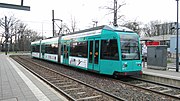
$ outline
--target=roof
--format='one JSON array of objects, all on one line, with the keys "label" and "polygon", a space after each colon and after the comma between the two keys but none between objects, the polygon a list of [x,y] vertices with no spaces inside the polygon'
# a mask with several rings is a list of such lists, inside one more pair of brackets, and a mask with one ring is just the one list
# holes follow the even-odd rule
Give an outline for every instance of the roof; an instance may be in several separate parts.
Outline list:
[{"label": "roof", "polygon": [[31,45],[36,44],[40,44],[40,41],[42,40],[38,40],[38,41],[31,42]]},{"label": "roof", "polygon": [[152,40],[156,41],[169,40],[170,40],[171,37],[175,37],[175,35],[160,35],[160,36],[146,37],[141,37],[140,40],[143,41],[149,41],[151,40],[154,41]]},{"label": "roof", "polygon": [[99,26],[87,29],[78,31],[71,33],[68,34],[74,34],[86,32],[97,30],[104,30],[102,29],[108,30],[117,31],[128,32],[132,32],[134,31],[130,29],[125,27],[119,26],[118,27],[107,25],[101,25],[103,26]]},{"label": "roof", "polygon": [[126,27],[118,26],[120,27],[112,26],[108,26],[106,25],[102,28],[108,30],[119,31],[128,32],[132,32],[134,31]]},{"label": "roof", "polygon": [[46,39],[41,41],[41,43],[57,43],[59,38],[60,37],[53,37],[55,38]]}]

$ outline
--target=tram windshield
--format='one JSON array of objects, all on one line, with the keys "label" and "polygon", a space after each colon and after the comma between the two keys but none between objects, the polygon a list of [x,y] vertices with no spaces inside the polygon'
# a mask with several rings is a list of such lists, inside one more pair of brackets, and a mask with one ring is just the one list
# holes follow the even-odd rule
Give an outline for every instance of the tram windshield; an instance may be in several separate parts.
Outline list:
[{"label": "tram windshield", "polygon": [[138,43],[139,45],[138,40],[138,36],[137,35],[129,34],[120,34],[120,40],[121,46],[122,60],[139,60],[140,58],[140,53],[139,48],[138,45],[139,47]]}]

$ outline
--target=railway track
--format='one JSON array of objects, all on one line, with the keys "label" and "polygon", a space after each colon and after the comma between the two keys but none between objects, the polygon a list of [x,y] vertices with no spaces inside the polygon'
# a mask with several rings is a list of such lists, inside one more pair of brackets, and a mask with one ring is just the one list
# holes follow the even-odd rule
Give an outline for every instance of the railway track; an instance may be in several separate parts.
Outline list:
[{"label": "railway track", "polygon": [[93,85],[90,85],[81,81],[66,75],[58,72],[54,70],[48,68],[42,65],[36,63],[32,61],[22,58],[18,56],[16,56],[12,58],[16,59],[15,60],[27,69],[40,78],[54,88],[62,94],[69,100],[76,101],[112,101],[126,101],[126,100],[117,96],[102,90],[92,86]]},{"label": "railway track", "polygon": [[154,81],[145,80],[140,78],[134,77],[130,77],[130,78],[122,80],[119,82],[125,83],[127,85],[133,86],[139,88],[152,92],[158,93],[165,96],[168,96],[175,99],[180,100],[180,87],[169,85],[161,83],[153,82]]},{"label": "railway track", "polygon": [[[178,94],[179,90],[178,89],[180,88],[173,87],[166,85],[157,84],[151,81],[135,79],[136,78],[121,79],[119,80],[104,76],[100,75],[96,75],[93,73],[89,73],[82,71],[79,72],[79,70],[66,67],[55,64],[38,60],[36,59],[30,59],[30,57],[20,56],[22,57],[18,57],[20,61],[24,62],[26,60],[30,61],[29,62],[28,62],[24,64],[28,66],[25,68],[32,66],[33,67],[31,61],[35,61],[33,63],[37,64],[37,63],[42,65],[39,66],[45,65],[42,67],[54,69],[51,71],[55,71],[62,72],[59,74],[63,74],[60,76],[53,72],[41,72],[44,71],[38,68],[40,67],[33,68],[37,69],[35,74],[38,75],[45,75],[41,78],[43,79],[51,85],[55,87],[56,89],[60,89],[60,93],[61,92],[65,93],[65,96],[69,96],[75,99],[68,99],[73,100],[93,100],[98,101],[96,100],[107,101],[121,100],[136,101],[148,100],[151,101],[179,101],[180,99]],[[72,78],[70,77],[76,78],[75,80],[79,81],[86,84],[90,86],[90,87],[91,88],[86,88],[82,85],[72,80],[72,81],[67,80],[62,78],[63,77],[62,75],[67,75],[65,76],[69,75],[68,78]],[[84,92],[88,93],[89,91],[90,95],[84,96],[83,97]],[[96,87],[94,88],[98,90],[92,91],[91,87]],[[80,88],[82,88],[89,89],[84,91]],[[101,91],[106,93],[105,94],[105,95],[101,94]],[[65,72],[64,69],[68,69]],[[168,91],[171,94],[167,94]],[[75,95],[74,95],[70,93],[75,93]],[[13,58],[18,58],[16,56]],[[176,91],[172,90],[176,89]]]}]

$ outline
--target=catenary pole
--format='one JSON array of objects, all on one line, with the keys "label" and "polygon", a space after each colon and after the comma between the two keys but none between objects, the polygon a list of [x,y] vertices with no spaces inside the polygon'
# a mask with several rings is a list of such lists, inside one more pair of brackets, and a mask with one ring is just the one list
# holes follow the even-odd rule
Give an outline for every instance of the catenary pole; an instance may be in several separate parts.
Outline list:
[{"label": "catenary pole", "polygon": [[23,6],[23,0],[21,0],[21,6]]},{"label": "catenary pole", "polygon": [[179,72],[179,63],[178,50],[178,43],[179,39],[178,41],[179,37],[178,39],[178,32],[179,28],[178,24],[179,26],[178,21],[178,10],[179,12],[178,8],[179,9],[178,5],[179,7],[178,2],[180,0],[176,0],[177,2],[177,21],[176,25],[177,35],[176,48],[176,72]]},{"label": "catenary pole", "polygon": [[116,26],[117,26],[117,0],[114,0],[114,20],[113,25]]},{"label": "catenary pole", "polygon": [[54,22],[54,10],[52,10],[52,28],[53,38],[55,33]]}]

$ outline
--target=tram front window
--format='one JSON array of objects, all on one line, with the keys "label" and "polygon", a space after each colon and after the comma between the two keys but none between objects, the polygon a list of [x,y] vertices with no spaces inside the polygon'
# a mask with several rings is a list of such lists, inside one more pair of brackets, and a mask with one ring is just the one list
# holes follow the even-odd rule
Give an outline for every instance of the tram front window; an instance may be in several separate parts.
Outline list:
[{"label": "tram front window", "polygon": [[139,45],[138,40],[138,36],[134,34],[121,34],[120,37],[121,48],[121,52],[122,60],[140,60],[140,53],[139,49],[138,45],[139,47],[138,43]]}]

